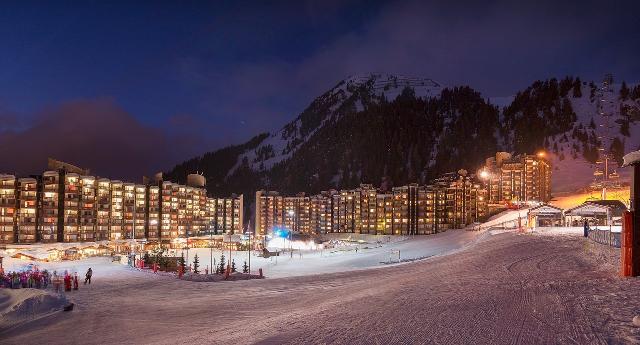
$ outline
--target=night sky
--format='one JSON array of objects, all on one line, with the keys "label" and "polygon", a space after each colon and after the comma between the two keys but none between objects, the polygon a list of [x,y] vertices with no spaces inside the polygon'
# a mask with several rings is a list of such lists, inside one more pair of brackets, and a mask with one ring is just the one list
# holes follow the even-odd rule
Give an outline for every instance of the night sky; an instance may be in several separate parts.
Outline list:
[{"label": "night sky", "polygon": [[470,85],[488,97],[512,95],[538,79],[574,75],[586,80],[600,80],[605,73],[613,73],[616,81],[640,82],[640,1],[556,2],[489,1],[484,3],[457,1],[426,2],[326,1],[284,1],[174,2],[112,1],[108,4],[94,1],[57,2],[4,1],[0,11],[0,173],[30,174],[43,172],[48,155],[89,168],[97,175],[139,181],[140,176],[171,167],[181,161],[226,145],[240,143],[261,132],[275,130],[297,116],[312,99],[349,75],[375,72],[427,77],[448,85]]}]

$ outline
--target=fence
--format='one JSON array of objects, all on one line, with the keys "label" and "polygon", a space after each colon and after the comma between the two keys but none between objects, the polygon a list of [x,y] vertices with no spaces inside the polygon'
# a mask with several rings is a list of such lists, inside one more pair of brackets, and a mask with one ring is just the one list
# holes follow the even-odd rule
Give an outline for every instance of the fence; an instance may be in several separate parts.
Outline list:
[{"label": "fence", "polygon": [[598,243],[608,245],[617,248],[621,248],[621,233],[618,231],[612,231],[608,229],[607,230],[597,229],[591,229],[588,234],[588,238]]}]

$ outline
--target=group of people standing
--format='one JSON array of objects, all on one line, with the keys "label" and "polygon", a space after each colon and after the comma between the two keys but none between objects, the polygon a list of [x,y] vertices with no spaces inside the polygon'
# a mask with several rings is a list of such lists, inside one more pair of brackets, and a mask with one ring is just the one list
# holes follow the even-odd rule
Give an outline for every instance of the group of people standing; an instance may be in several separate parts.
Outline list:
[{"label": "group of people standing", "polygon": [[[26,271],[18,272],[7,272],[9,273],[0,272],[0,287],[17,289],[18,288],[28,288],[47,289],[50,284],[56,292],[61,292],[61,288],[64,288],[64,291],[78,290],[79,286],[77,271],[72,274],[65,270],[64,275],[59,275],[55,270],[52,275],[46,270],[41,271],[35,268]],[[90,267],[85,274],[84,284],[91,284],[92,270]]]}]

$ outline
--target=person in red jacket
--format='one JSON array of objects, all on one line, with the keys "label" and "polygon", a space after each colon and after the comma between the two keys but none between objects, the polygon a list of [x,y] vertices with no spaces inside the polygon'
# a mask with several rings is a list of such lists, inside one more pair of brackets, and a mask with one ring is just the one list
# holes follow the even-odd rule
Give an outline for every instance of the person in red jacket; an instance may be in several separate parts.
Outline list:
[{"label": "person in red jacket", "polygon": [[71,291],[71,276],[67,273],[65,273],[64,280],[65,291]]}]

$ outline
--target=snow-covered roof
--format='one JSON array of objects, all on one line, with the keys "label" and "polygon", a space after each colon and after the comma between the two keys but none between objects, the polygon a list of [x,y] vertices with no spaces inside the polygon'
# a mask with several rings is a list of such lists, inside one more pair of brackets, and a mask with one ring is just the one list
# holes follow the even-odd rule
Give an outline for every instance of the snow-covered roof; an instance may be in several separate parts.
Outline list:
[{"label": "snow-covered roof", "polygon": [[548,204],[545,204],[532,208],[529,210],[529,214],[537,215],[538,214],[558,214],[558,215],[562,214],[563,210],[564,209],[562,209]]},{"label": "snow-covered roof", "polygon": [[623,158],[624,162],[622,166],[623,167],[630,166],[628,165],[640,164],[640,150],[626,154]]},{"label": "snow-covered roof", "polygon": [[567,210],[564,214],[571,215],[577,215],[600,214],[605,214],[610,213],[615,216],[618,216],[622,214],[622,211],[626,210],[626,206],[621,202],[617,200],[599,200],[595,201],[588,201],[582,204]]}]

